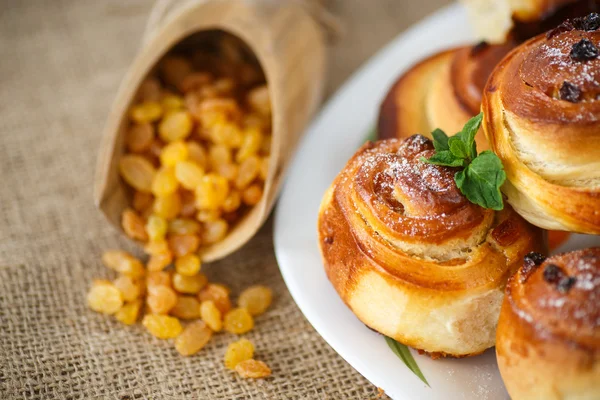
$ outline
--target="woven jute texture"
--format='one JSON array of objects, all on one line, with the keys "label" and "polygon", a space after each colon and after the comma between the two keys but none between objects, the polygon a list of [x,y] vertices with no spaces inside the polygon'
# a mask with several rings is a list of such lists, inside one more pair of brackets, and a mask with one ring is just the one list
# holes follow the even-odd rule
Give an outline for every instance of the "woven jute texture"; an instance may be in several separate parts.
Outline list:
[{"label": "woven jute texture", "polygon": [[[246,336],[257,345],[257,357],[271,365],[274,377],[261,381],[244,381],[221,366],[225,346],[235,339],[231,334],[219,334],[196,356],[183,358],[175,352],[171,343],[154,339],[138,326],[126,327],[86,309],[84,298],[92,278],[110,278],[114,276],[100,264],[100,253],[109,248],[133,249],[94,209],[92,194],[95,160],[103,123],[118,85],[138,47],[152,1],[135,0],[58,0],[48,1],[0,0],[0,399],[175,399],[184,398],[217,399],[375,399],[378,390],[358,374],[322,340],[298,310],[281,279],[273,252],[271,220],[247,246],[225,260],[203,267],[211,280],[229,284],[234,292],[258,282],[272,287],[276,295],[272,308],[257,320],[257,328]],[[330,6],[346,22],[347,35],[332,48],[329,94],[380,46],[411,23],[445,2],[441,1],[338,1]]]}]

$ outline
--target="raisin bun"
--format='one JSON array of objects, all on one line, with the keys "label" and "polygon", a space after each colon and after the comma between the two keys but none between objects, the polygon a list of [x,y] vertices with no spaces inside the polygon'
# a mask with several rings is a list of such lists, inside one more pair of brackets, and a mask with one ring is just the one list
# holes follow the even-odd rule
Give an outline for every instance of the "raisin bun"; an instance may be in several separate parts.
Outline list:
[{"label": "raisin bun", "polygon": [[585,18],[567,22],[552,31],[529,40],[509,53],[496,68],[487,83],[483,96],[482,109],[484,113],[483,128],[491,148],[502,161],[507,175],[507,181],[502,188],[509,202],[517,212],[532,223],[543,228],[594,234],[600,234],[600,18],[597,13]]},{"label": "raisin bun", "polygon": [[451,356],[462,357],[477,354],[494,345],[497,320],[507,278],[518,268],[524,255],[533,250],[545,247],[542,231],[526,222],[507,205],[501,212],[486,209],[469,202],[458,189],[454,180],[456,169],[424,163],[419,158],[433,156],[434,149],[431,141],[419,134],[403,140],[393,139],[366,144],[352,157],[325,194],[320,209],[318,223],[319,243],[327,276],[342,299],[367,326],[404,344],[426,352],[434,357]]},{"label": "raisin bun", "polygon": [[600,248],[591,248],[553,256],[546,259],[538,253],[526,256],[524,264],[508,283],[498,325],[496,349],[498,363],[501,374],[510,395],[514,400],[540,399],[549,400],[596,400],[600,398]]}]

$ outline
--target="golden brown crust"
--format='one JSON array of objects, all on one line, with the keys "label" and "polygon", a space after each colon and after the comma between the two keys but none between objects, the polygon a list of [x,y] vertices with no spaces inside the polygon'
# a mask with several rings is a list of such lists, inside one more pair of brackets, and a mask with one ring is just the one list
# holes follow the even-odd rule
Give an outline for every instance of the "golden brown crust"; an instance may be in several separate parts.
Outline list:
[{"label": "golden brown crust", "polygon": [[[430,132],[439,127],[450,135],[460,131],[468,119],[479,113],[483,88],[493,68],[514,45],[511,41],[501,45],[488,45],[483,43],[473,46],[462,47],[435,54],[417,64],[401,76],[392,87],[381,104],[378,125],[379,138],[406,138],[417,133],[430,137]],[[481,130],[477,136],[478,149],[482,151],[489,147]]]},{"label": "golden brown crust", "polygon": [[496,322],[504,286],[509,276],[518,266],[523,255],[533,249],[542,249],[544,245],[541,231],[529,225],[508,207],[500,212],[484,209],[469,202],[460,193],[453,180],[454,170],[421,162],[419,157],[429,157],[433,151],[432,142],[419,134],[403,141],[391,140],[365,144],[351,159],[335,180],[323,199],[319,216],[319,241],[327,275],[342,298],[366,325],[401,342],[426,352],[462,356],[478,353],[493,345]]},{"label": "golden brown crust", "polygon": [[554,256],[546,259],[539,267],[528,261],[509,281],[499,320],[496,348],[500,370],[510,395],[516,399],[542,398],[547,399],[575,398],[580,399],[594,399],[600,392],[600,248],[592,248]]},{"label": "golden brown crust", "polygon": [[[502,188],[512,206],[529,221],[544,228],[599,234],[600,230],[600,132],[600,59],[596,58],[584,61],[574,59],[570,54],[574,45],[584,39],[600,46],[600,31],[571,30],[553,35],[548,39],[545,34],[534,38],[515,49],[498,65],[487,83],[482,106],[484,113],[483,127],[491,147],[502,160],[507,174],[508,183]],[[574,85],[581,93],[578,98],[560,90],[565,83]]]}]

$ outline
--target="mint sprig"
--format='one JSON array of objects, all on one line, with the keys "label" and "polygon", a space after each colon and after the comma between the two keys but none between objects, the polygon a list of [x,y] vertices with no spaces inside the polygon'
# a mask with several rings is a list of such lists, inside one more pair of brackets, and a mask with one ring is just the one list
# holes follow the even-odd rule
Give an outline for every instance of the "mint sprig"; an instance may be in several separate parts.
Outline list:
[{"label": "mint sprig", "polygon": [[434,146],[436,153],[428,159],[421,157],[421,161],[432,164],[451,167],[462,167],[463,169],[457,172],[454,178],[458,188],[469,201],[482,207],[497,210],[502,210],[504,205],[500,189],[506,178],[502,163],[495,153],[487,150],[478,155],[474,138],[482,122],[483,113],[470,119],[464,126],[462,130],[449,138],[441,129],[437,129],[432,132]]},{"label": "mint sprig", "polygon": [[428,386],[430,386],[427,380],[420,369],[417,363],[413,357],[409,349],[406,345],[400,343],[390,337],[384,336],[386,342],[390,348],[403,362],[418,378]]}]

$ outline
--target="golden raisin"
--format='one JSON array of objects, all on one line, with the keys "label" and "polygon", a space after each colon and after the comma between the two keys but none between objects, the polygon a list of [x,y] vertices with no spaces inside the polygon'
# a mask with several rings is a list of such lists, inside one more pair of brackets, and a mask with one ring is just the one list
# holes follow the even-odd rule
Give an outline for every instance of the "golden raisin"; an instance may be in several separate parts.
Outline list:
[{"label": "golden raisin", "polygon": [[259,170],[259,176],[264,182],[267,179],[269,170],[269,157],[262,157],[261,162]]},{"label": "golden raisin", "polygon": [[181,234],[179,235],[192,234],[197,233],[200,229],[200,224],[196,221],[192,219],[182,218],[179,218],[169,221],[168,226],[168,230],[169,234]]},{"label": "golden raisin", "polygon": [[127,236],[133,239],[143,241],[148,241],[148,236],[145,229],[145,224],[143,219],[132,209],[127,209],[123,211],[121,221],[123,229]]},{"label": "golden raisin", "polygon": [[235,211],[240,207],[241,203],[241,197],[239,192],[233,189],[225,200],[222,206],[223,211],[227,213]]},{"label": "golden raisin", "polygon": [[231,307],[231,302],[229,296],[229,290],[224,285],[216,283],[208,283],[201,291],[198,295],[198,299],[202,302],[209,300],[213,301],[214,303],[221,313],[223,315],[230,311]]},{"label": "golden raisin", "polygon": [[147,263],[147,267],[148,271],[160,271],[162,270],[172,263],[173,257],[171,251],[164,253],[152,254],[149,259]]},{"label": "golden raisin", "polygon": [[263,192],[261,185],[254,184],[246,188],[242,193],[242,198],[243,202],[247,205],[252,206],[256,205],[260,200],[262,196]]},{"label": "golden raisin", "polygon": [[130,302],[136,299],[141,295],[142,289],[139,283],[135,281],[130,277],[126,275],[122,275],[114,280],[113,284],[121,293],[122,297],[125,301]]},{"label": "golden raisin", "polygon": [[220,165],[215,167],[214,172],[228,180],[234,182],[237,177],[239,169],[238,165],[234,164],[222,164]]},{"label": "golden raisin", "polygon": [[187,234],[185,235],[170,235],[168,239],[169,246],[173,253],[177,257],[181,257],[191,253],[195,253],[198,249],[200,242],[198,236],[191,234]]},{"label": "golden raisin", "polygon": [[178,318],[187,320],[200,318],[200,303],[195,296],[178,296],[177,301],[174,307],[170,310],[170,314]]},{"label": "golden raisin", "polygon": [[157,215],[152,214],[154,215],[150,215],[147,221],[145,228],[151,242],[160,242],[164,240],[167,230],[167,223],[165,219]]},{"label": "golden raisin", "polygon": [[201,222],[211,222],[219,220],[221,216],[221,214],[219,210],[200,210],[196,215],[196,219]]},{"label": "golden raisin", "polygon": [[87,302],[89,307],[94,311],[106,314],[115,314],[123,305],[123,299],[121,293],[118,288],[108,281],[101,281],[99,280],[94,282],[87,295]]},{"label": "golden raisin", "polygon": [[133,208],[138,212],[143,214],[147,210],[152,207],[153,201],[153,197],[150,193],[146,193],[135,191],[133,198]]},{"label": "golden raisin", "polygon": [[171,273],[164,271],[152,271],[147,274],[146,280],[146,284],[149,290],[154,286],[162,286],[171,287],[172,282],[171,281]]},{"label": "golden raisin", "polygon": [[110,250],[103,253],[102,260],[105,266],[125,275],[127,275],[133,278],[137,278],[143,276],[145,271],[142,263],[130,254],[124,251],[118,250]]},{"label": "golden raisin", "polygon": [[135,323],[139,316],[142,305],[142,299],[138,299],[131,302],[127,303],[116,312],[115,317],[118,321],[127,325],[131,325]]},{"label": "golden raisin", "polygon": [[209,153],[208,157],[211,167],[216,170],[220,165],[229,164],[232,162],[232,158],[230,149],[223,145],[214,145],[209,148]]},{"label": "golden raisin", "polygon": [[247,332],[251,330],[254,326],[254,322],[252,317],[248,311],[244,308],[236,308],[226,313],[224,318],[223,325],[225,330],[231,333],[238,334],[242,334]]},{"label": "golden raisin", "polygon": [[187,326],[183,332],[175,339],[175,349],[183,356],[189,356],[198,352],[208,343],[212,336],[212,331],[203,321],[196,321]]},{"label": "golden raisin", "polygon": [[158,170],[153,180],[151,189],[153,194],[156,196],[166,196],[171,194],[177,190],[178,186],[178,180],[177,180],[174,168],[170,167],[163,167]]},{"label": "golden raisin", "polygon": [[236,154],[236,162],[241,163],[245,160],[252,155],[257,154],[261,146],[262,139],[262,135],[259,129],[255,128],[251,128],[246,131],[241,145],[239,149]]},{"label": "golden raisin", "polygon": [[191,115],[185,111],[182,110],[178,111],[173,111],[164,117],[158,126],[159,135],[164,141],[171,142],[183,139],[190,135],[193,125]]},{"label": "golden raisin", "polygon": [[177,318],[165,315],[153,314],[146,314],[142,321],[143,326],[154,336],[160,339],[176,338],[182,331],[182,327],[180,322]]},{"label": "golden raisin", "polygon": [[191,141],[187,143],[188,149],[188,159],[196,164],[201,168],[206,169],[208,164],[206,152],[204,148],[199,144],[195,142]]},{"label": "golden raisin", "polygon": [[193,69],[191,64],[188,60],[183,57],[175,56],[169,56],[164,58],[161,62],[159,67],[160,69],[161,75],[165,82],[171,86],[178,87],[185,77],[191,73]]},{"label": "golden raisin", "polygon": [[144,192],[150,192],[151,190],[152,184],[156,171],[152,163],[142,156],[129,154],[122,156],[119,162],[119,169],[121,175],[127,184],[139,191]]},{"label": "golden raisin", "polygon": [[251,108],[259,113],[263,116],[269,116],[271,113],[271,104],[269,96],[268,88],[266,85],[262,85],[251,90],[248,94],[246,99]]},{"label": "golden raisin", "polygon": [[200,259],[197,255],[193,254],[189,254],[177,258],[175,262],[175,266],[177,273],[186,276],[194,276],[200,271],[201,267],[201,263]]},{"label": "golden raisin", "polygon": [[237,177],[235,181],[235,186],[239,189],[243,189],[247,187],[259,174],[260,162],[259,158],[255,155],[251,155],[243,161],[240,165]]},{"label": "golden raisin", "polygon": [[200,308],[200,314],[202,319],[213,331],[217,332],[222,329],[222,315],[221,313],[212,300],[208,300],[201,303]]},{"label": "golden raisin", "polygon": [[147,101],[133,106],[130,112],[130,116],[133,121],[139,124],[149,123],[157,120],[161,117],[162,113],[162,108],[160,104],[156,102],[152,101]]},{"label": "golden raisin", "polygon": [[254,345],[247,339],[243,338],[235,342],[230,343],[227,348],[224,359],[225,366],[229,369],[234,370],[237,365],[241,362],[251,359],[254,355]]},{"label": "golden raisin", "polygon": [[271,375],[271,369],[264,362],[255,360],[254,359],[250,359],[241,362],[236,365],[235,370],[244,378],[251,378],[255,379],[267,377]]},{"label": "golden raisin", "polygon": [[135,153],[142,153],[148,150],[150,147],[154,138],[154,130],[153,126],[149,123],[145,123],[143,124],[136,124],[131,126],[127,132],[126,139],[126,144],[128,151]]},{"label": "golden raisin", "polygon": [[193,192],[183,189],[180,191],[181,205],[181,209],[179,215],[185,218],[193,217],[196,212],[195,200],[195,196]]},{"label": "golden raisin", "polygon": [[227,179],[214,173],[210,173],[203,176],[199,184],[195,189],[196,205],[199,209],[207,209],[211,210],[218,209],[223,203],[227,197],[229,190],[229,185]]},{"label": "golden raisin", "polygon": [[167,240],[161,240],[157,241],[149,241],[149,242],[145,244],[144,249],[145,253],[152,255],[168,253],[170,252],[170,250],[166,241]]},{"label": "golden raisin", "polygon": [[153,208],[154,213],[159,216],[165,219],[169,220],[175,218],[179,213],[181,209],[181,199],[178,191],[171,194],[166,196],[156,197],[154,201]]},{"label": "golden raisin", "polygon": [[179,96],[172,94],[169,93],[164,96],[161,101],[162,108],[166,111],[170,111],[177,110],[183,108],[184,104],[183,98]]},{"label": "golden raisin", "polygon": [[272,302],[272,292],[270,288],[260,285],[255,285],[244,290],[240,295],[238,299],[238,306],[247,309],[252,316],[256,316],[265,312]]},{"label": "golden raisin", "polygon": [[208,84],[212,81],[212,77],[210,74],[203,72],[192,72],[186,76],[181,82],[179,86],[180,90],[185,93],[191,91],[196,91]]},{"label": "golden raisin", "polygon": [[185,188],[191,190],[195,189],[201,182],[204,175],[204,170],[200,166],[195,163],[191,161],[182,161],[177,163],[175,169],[175,175],[178,182]]},{"label": "golden raisin", "polygon": [[166,314],[176,305],[177,301],[177,295],[174,290],[167,286],[149,286],[148,289],[148,294],[146,302],[151,312],[157,314]]},{"label": "golden raisin", "polygon": [[174,166],[179,162],[183,161],[187,159],[189,155],[189,150],[188,146],[185,142],[181,141],[173,141],[164,147],[160,153],[160,161],[162,165],[167,167]]},{"label": "golden raisin", "polygon": [[204,227],[202,234],[202,239],[203,243],[208,244],[216,243],[217,242],[224,238],[227,233],[228,227],[227,222],[221,219],[217,219],[219,220],[205,222]]},{"label": "golden raisin", "polygon": [[178,292],[188,294],[196,294],[206,285],[208,281],[205,275],[201,273],[199,273],[193,276],[187,276],[176,273],[173,275],[172,282],[173,286]]},{"label": "golden raisin", "polygon": [[146,78],[140,85],[137,92],[136,99],[142,102],[150,101],[155,102],[159,100],[160,96],[161,87],[160,83],[157,79],[153,78]]}]

